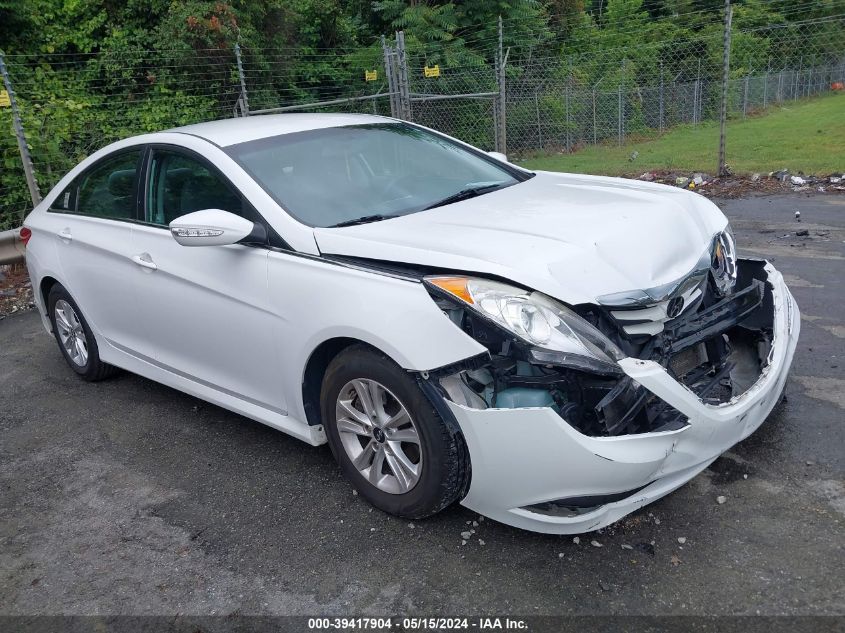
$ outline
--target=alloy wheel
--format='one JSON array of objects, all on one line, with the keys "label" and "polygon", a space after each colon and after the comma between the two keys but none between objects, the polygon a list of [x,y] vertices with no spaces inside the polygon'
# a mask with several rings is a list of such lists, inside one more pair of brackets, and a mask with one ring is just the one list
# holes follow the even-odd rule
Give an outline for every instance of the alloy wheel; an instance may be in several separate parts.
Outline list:
[{"label": "alloy wheel", "polygon": [[341,442],[347,455],[358,472],[379,490],[392,494],[403,494],[412,489],[419,481],[422,470],[422,454],[418,430],[411,416],[403,404],[383,385],[371,379],[356,379],[349,382],[340,390],[336,405],[336,423]]},{"label": "alloy wheel", "polygon": [[72,362],[82,368],[87,364],[89,355],[86,336],[81,321],[72,306],[66,301],[61,299],[55,303],[54,315],[60,341]]}]

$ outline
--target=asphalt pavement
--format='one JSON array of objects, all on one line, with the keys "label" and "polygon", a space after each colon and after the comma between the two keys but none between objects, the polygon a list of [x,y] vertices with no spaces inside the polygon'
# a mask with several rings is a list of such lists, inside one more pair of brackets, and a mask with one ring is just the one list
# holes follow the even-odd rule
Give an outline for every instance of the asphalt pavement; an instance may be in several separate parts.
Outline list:
[{"label": "asphalt pavement", "polygon": [[[742,252],[771,259],[784,274],[803,313],[802,332],[787,390],[788,398],[754,434],[681,489],[599,533],[562,537],[533,534],[486,520],[457,505],[430,519],[411,523],[374,510],[343,480],[327,447],[313,448],[267,427],[127,372],[102,383],[84,383],[69,369],[33,311],[0,319],[0,614],[521,614],[845,615],[845,428],[845,195],[791,195],[724,201]],[[464,546],[461,531],[476,530]]]}]

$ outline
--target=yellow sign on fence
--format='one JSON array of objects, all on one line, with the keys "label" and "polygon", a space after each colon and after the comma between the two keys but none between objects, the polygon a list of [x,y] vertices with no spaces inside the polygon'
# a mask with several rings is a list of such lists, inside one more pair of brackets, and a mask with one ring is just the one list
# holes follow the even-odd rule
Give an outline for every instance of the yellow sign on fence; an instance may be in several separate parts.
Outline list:
[{"label": "yellow sign on fence", "polygon": [[365,81],[376,81],[378,77],[378,75],[377,70],[368,70],[366,71],[365,72]]},{"label": "yellow sign on fence", "polygon": [[11,103],[9,95],[6,90],[0,90],[0,107],[10,107]]},{"label": "yellow sign on fence", "polygon": [[432,67],[424,66],[424,75],[426,78],[439,77],[440,75],[440,70],[439,65],[435,65]]}]

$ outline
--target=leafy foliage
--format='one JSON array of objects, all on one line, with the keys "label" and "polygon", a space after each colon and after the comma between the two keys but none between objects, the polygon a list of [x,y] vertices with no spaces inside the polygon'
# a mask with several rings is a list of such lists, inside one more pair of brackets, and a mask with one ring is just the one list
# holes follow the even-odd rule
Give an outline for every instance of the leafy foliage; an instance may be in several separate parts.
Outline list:
[{"label": "leafy foliage", "polygon": [[[0,0],[0,44],[10,69],[42,192],[46,192],[78,161],[109,142],[130,135],[202,120],[231,116],[238,105],[240,87],[233,47],[240,43],[252,109],[368,93],[380,87],[364,84],[363,70],[380,69],[379,82],[384,78],[379,36],[403,28],[413,69],[438,63],[445,73],[465,73],[467,91],[496,89],[491,69],[497,48],[499,17],[504,25],[504,47],[510,51],[509,78],[517,81],[535,59],[569,59],[559,69],[575,87],[620,83],[631,87],[657,81],[668,58],[686,73],[715,79],[721,68],[721,0],[66,0]],[[842,0],[747,0],[735,2],[734,24],[747,31],[736,36],[733,43],[734,77],[791,58],[796,64],[805,63],[801,44],[808,35],[795,21],[841,13]],[[30,204],[7,107],[0,109],[0,229],[16,224]],[[488,104],[467,105],[461,132],[469,141],[479,135],[478,120],[487,115]],[[422,92],[436,91],[436,84],[415,76],[415,88]],[[562,103],[544,95],[542,106],[549,112],[560,110]],[[824,41],[830,43],[841,40],[841,28],[831,25]],[[791,44],[777,46],[769,33],[779,28],[777,41]],[[631,112],[633,125],[642,118]],[[374,107],[363,101],[360,109]]]}]

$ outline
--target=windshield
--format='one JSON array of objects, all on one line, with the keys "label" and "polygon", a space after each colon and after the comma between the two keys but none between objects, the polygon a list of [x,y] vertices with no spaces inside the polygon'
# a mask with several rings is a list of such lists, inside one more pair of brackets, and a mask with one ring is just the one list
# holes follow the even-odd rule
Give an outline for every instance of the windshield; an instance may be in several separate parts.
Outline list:
[{"label": "windshield", "polygon": [[281,135],[235,145],[224,149],[281,205],[300,222],[317,227],[328,227],[360,221],[374,221],[415,212],[488,192],[520,182],[521,174],[439,135],[402,123],[380,123],[322,129]]}]

